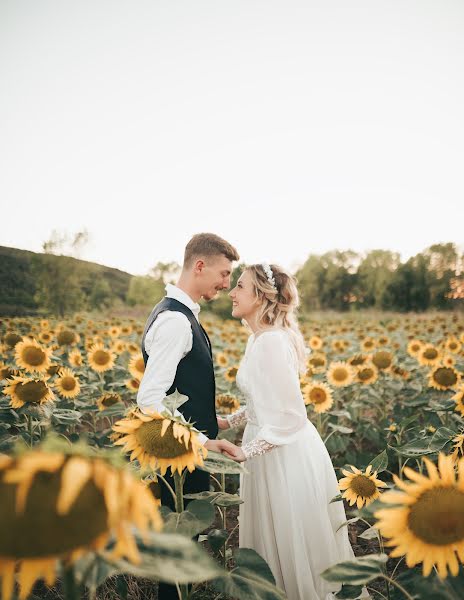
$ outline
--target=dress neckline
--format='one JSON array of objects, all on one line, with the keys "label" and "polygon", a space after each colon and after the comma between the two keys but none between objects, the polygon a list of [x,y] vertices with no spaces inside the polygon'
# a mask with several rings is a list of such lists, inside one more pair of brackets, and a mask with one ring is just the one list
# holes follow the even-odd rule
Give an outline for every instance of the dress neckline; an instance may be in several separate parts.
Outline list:
[{"label": "dress neckline", "polygon": [[254,341],[266,333],[272,333],[278,331],[283,331],[285,330],[281,327],[275,327],[263,331],[261,332],[257,335],[254,333],[250,334],[253,339],[253,341]]}]

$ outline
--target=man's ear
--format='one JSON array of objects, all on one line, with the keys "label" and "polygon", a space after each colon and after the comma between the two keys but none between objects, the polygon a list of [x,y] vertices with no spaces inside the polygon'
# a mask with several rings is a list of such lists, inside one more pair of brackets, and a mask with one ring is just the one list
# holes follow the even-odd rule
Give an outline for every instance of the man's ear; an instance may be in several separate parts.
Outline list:
[{"label": "man's ear", "polygon": [[198,259],[195,263],[194,268],[194,272],[197,273],[201,273],[205,266],[205,263],[203,259]]}]

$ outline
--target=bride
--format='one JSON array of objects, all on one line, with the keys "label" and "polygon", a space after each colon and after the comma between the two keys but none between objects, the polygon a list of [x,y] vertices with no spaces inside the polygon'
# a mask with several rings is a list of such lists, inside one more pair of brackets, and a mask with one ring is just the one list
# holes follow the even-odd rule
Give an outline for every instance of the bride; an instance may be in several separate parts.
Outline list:
[{"label": "bride", "polygon": [[[232,316],[242,319],[252,331],[236,379],[239,388],[246,398],[246,407],[225,418],[217,417],[220,429],[226,429],[246,422],[241,448],[231,458],[246,462],[247,474],[240,476],[240,496],[244,500],[239,513],[239,546],[254,549],[265,559],[272,571],[278,587],[284,590],[289,600],[335,600],[334,592],[340,590],[340,585],[327,582],[319,574],[334,563],[354,558],[346,526],[336,529],[347,520],[342,502],[329,503],[339,493],[337,480],[331,460],[324,444],[316,429],[308,419],[299,383],[299,373],[306,369],[306,348],[294,314],[299,302],[295,279],[280,267],[264,263],[249,266],[242,273],[236,285],[229,294],[233,302]],[[364,589],[364,597],[370,597]]]}]

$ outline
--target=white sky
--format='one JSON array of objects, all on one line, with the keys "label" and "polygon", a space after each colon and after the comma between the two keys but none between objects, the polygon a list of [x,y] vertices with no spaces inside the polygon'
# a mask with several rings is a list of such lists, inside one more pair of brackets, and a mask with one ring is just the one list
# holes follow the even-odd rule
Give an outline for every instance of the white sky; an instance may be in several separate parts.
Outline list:
[{"label": "white sky", "polygon": [[274,261],[291,268],[304,261],[310,252],[321,253],[334,248],[362,251],[379,247],[399,251],[403,260],[438,241],[464,244],[464,2],[460,0],[333,1],[257,0],[139,0],[135,2],[116,0],[0,0],[0,244],[37,251],[55,228],[72,233],[86,227],[92,239],[82,257],[142,275],[159,260],[181,262],[186,241],[196,232],[213,231],[236,245],[244,262]]}]

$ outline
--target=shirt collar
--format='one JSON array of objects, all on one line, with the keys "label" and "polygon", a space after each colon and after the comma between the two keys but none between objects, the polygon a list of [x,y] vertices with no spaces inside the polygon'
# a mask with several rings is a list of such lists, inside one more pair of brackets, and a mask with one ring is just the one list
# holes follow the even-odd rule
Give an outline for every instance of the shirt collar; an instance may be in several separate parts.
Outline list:
[{"label": "shirt collar", "polygon": [[200,305],[192,300],[190,296],[185,292],[178,287],[172,284],[168,283],[165,287],[166,291],[166,296],[177,300],[186,306],[187,306],[197,317],[200,311]]}]

